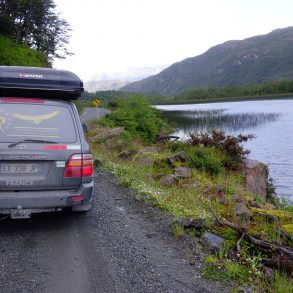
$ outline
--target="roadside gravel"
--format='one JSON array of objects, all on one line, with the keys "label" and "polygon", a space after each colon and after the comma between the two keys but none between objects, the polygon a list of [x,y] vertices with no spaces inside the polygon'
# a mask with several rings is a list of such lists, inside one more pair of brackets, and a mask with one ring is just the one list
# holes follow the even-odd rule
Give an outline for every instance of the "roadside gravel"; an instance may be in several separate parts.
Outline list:
[{"label": "roadside gravel", "polygon": [[180,240],[174,239],[170,230],[171,217],[149,204],[136,200],[132,190],[120,186],[113,177],[103,170],[97,170],[95,176],[96,192],[95,196],[94,209],[86,215],[72,215],[68,213],[34,216],[30,221],[18,221],[4,220],[0,221],[0,292],[48,292],[53,293],[80,292],[175,292],[229,292],[218,283],[211,282],[202,278],[199,271],[200,262],[192,260],[190,250],[194,244],[188,238]]}]

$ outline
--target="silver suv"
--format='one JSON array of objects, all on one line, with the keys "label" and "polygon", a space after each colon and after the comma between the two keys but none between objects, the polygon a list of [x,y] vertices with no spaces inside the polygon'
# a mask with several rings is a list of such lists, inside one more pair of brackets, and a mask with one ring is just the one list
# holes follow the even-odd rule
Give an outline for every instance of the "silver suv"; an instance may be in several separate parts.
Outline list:
[{"label": "silver suv", "polygon": [[93,181],[93,159],[84,135],[83,126],[80,121],[79,115],[73,102],[83,91],[82,83],[77,76],[69,72],[50,69],[15,67],[0,67],[0,213],[9,215],[13,218],[29,218],[32,213],[58,211],[70,207],[73,212],[88,212],[92,207]]}]

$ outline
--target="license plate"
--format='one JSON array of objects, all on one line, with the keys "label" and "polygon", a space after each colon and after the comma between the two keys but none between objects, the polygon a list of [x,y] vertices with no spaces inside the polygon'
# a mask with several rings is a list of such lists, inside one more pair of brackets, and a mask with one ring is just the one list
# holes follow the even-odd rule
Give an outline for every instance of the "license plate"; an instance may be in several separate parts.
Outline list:
[{"label": "license plate", "polygon": [[11,215],[11,219],[27,219],[31,217],[31,210],[25,209],[27,210],[21,210],[23,209],[17,210],[17,209],[15,210],[11,210],[10,217]]},{"label": "license plate", "polygon": [[2,164],[1,167],[1,172],[2,174],[21,173],[38,173],[38,164]]}]

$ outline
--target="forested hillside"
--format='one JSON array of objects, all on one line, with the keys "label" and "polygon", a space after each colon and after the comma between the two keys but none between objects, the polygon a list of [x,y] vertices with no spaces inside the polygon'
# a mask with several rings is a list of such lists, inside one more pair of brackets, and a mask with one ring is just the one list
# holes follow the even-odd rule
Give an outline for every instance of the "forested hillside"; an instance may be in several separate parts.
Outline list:
[{"label": "forested hillside", "polygon": [[239,41],[229,41],[217,46],[213,47],[203,54],[195,57],[186,59],[181,62],[175,63],[157,75],[148,78],[125,86],[122,90],[134,92],[157,93],[167,95],[171,95],[196,88],[238,86],[245,86],[274,81],[293,79],[293,26],[288,28],[275,30],[268,34],[254,37]]}]

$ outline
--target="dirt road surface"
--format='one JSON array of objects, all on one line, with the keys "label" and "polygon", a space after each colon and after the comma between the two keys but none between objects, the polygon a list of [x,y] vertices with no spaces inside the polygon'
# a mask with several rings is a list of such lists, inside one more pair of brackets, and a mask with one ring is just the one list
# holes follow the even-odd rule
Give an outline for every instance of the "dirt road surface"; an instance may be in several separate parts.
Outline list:
[{"label": "dirt road surface", "polygon": [[34,216],[29,220],[12,221],[8,219],[1,219],[0,224],[0,292],[5,293],[31,292],[50,293],[128,292],[227,292],[219,284],[209,282],[200,277],[197,264],[191,266],[186,242],[174,239],[170,231],[170,217],[152,206],[141,201],[137,201],[130,190],[117,184],[114,178],[102,170],[97,170],[95,176],[95,196],[94,209],[86,215],[74,215],[67,213],[40,215]]}]

